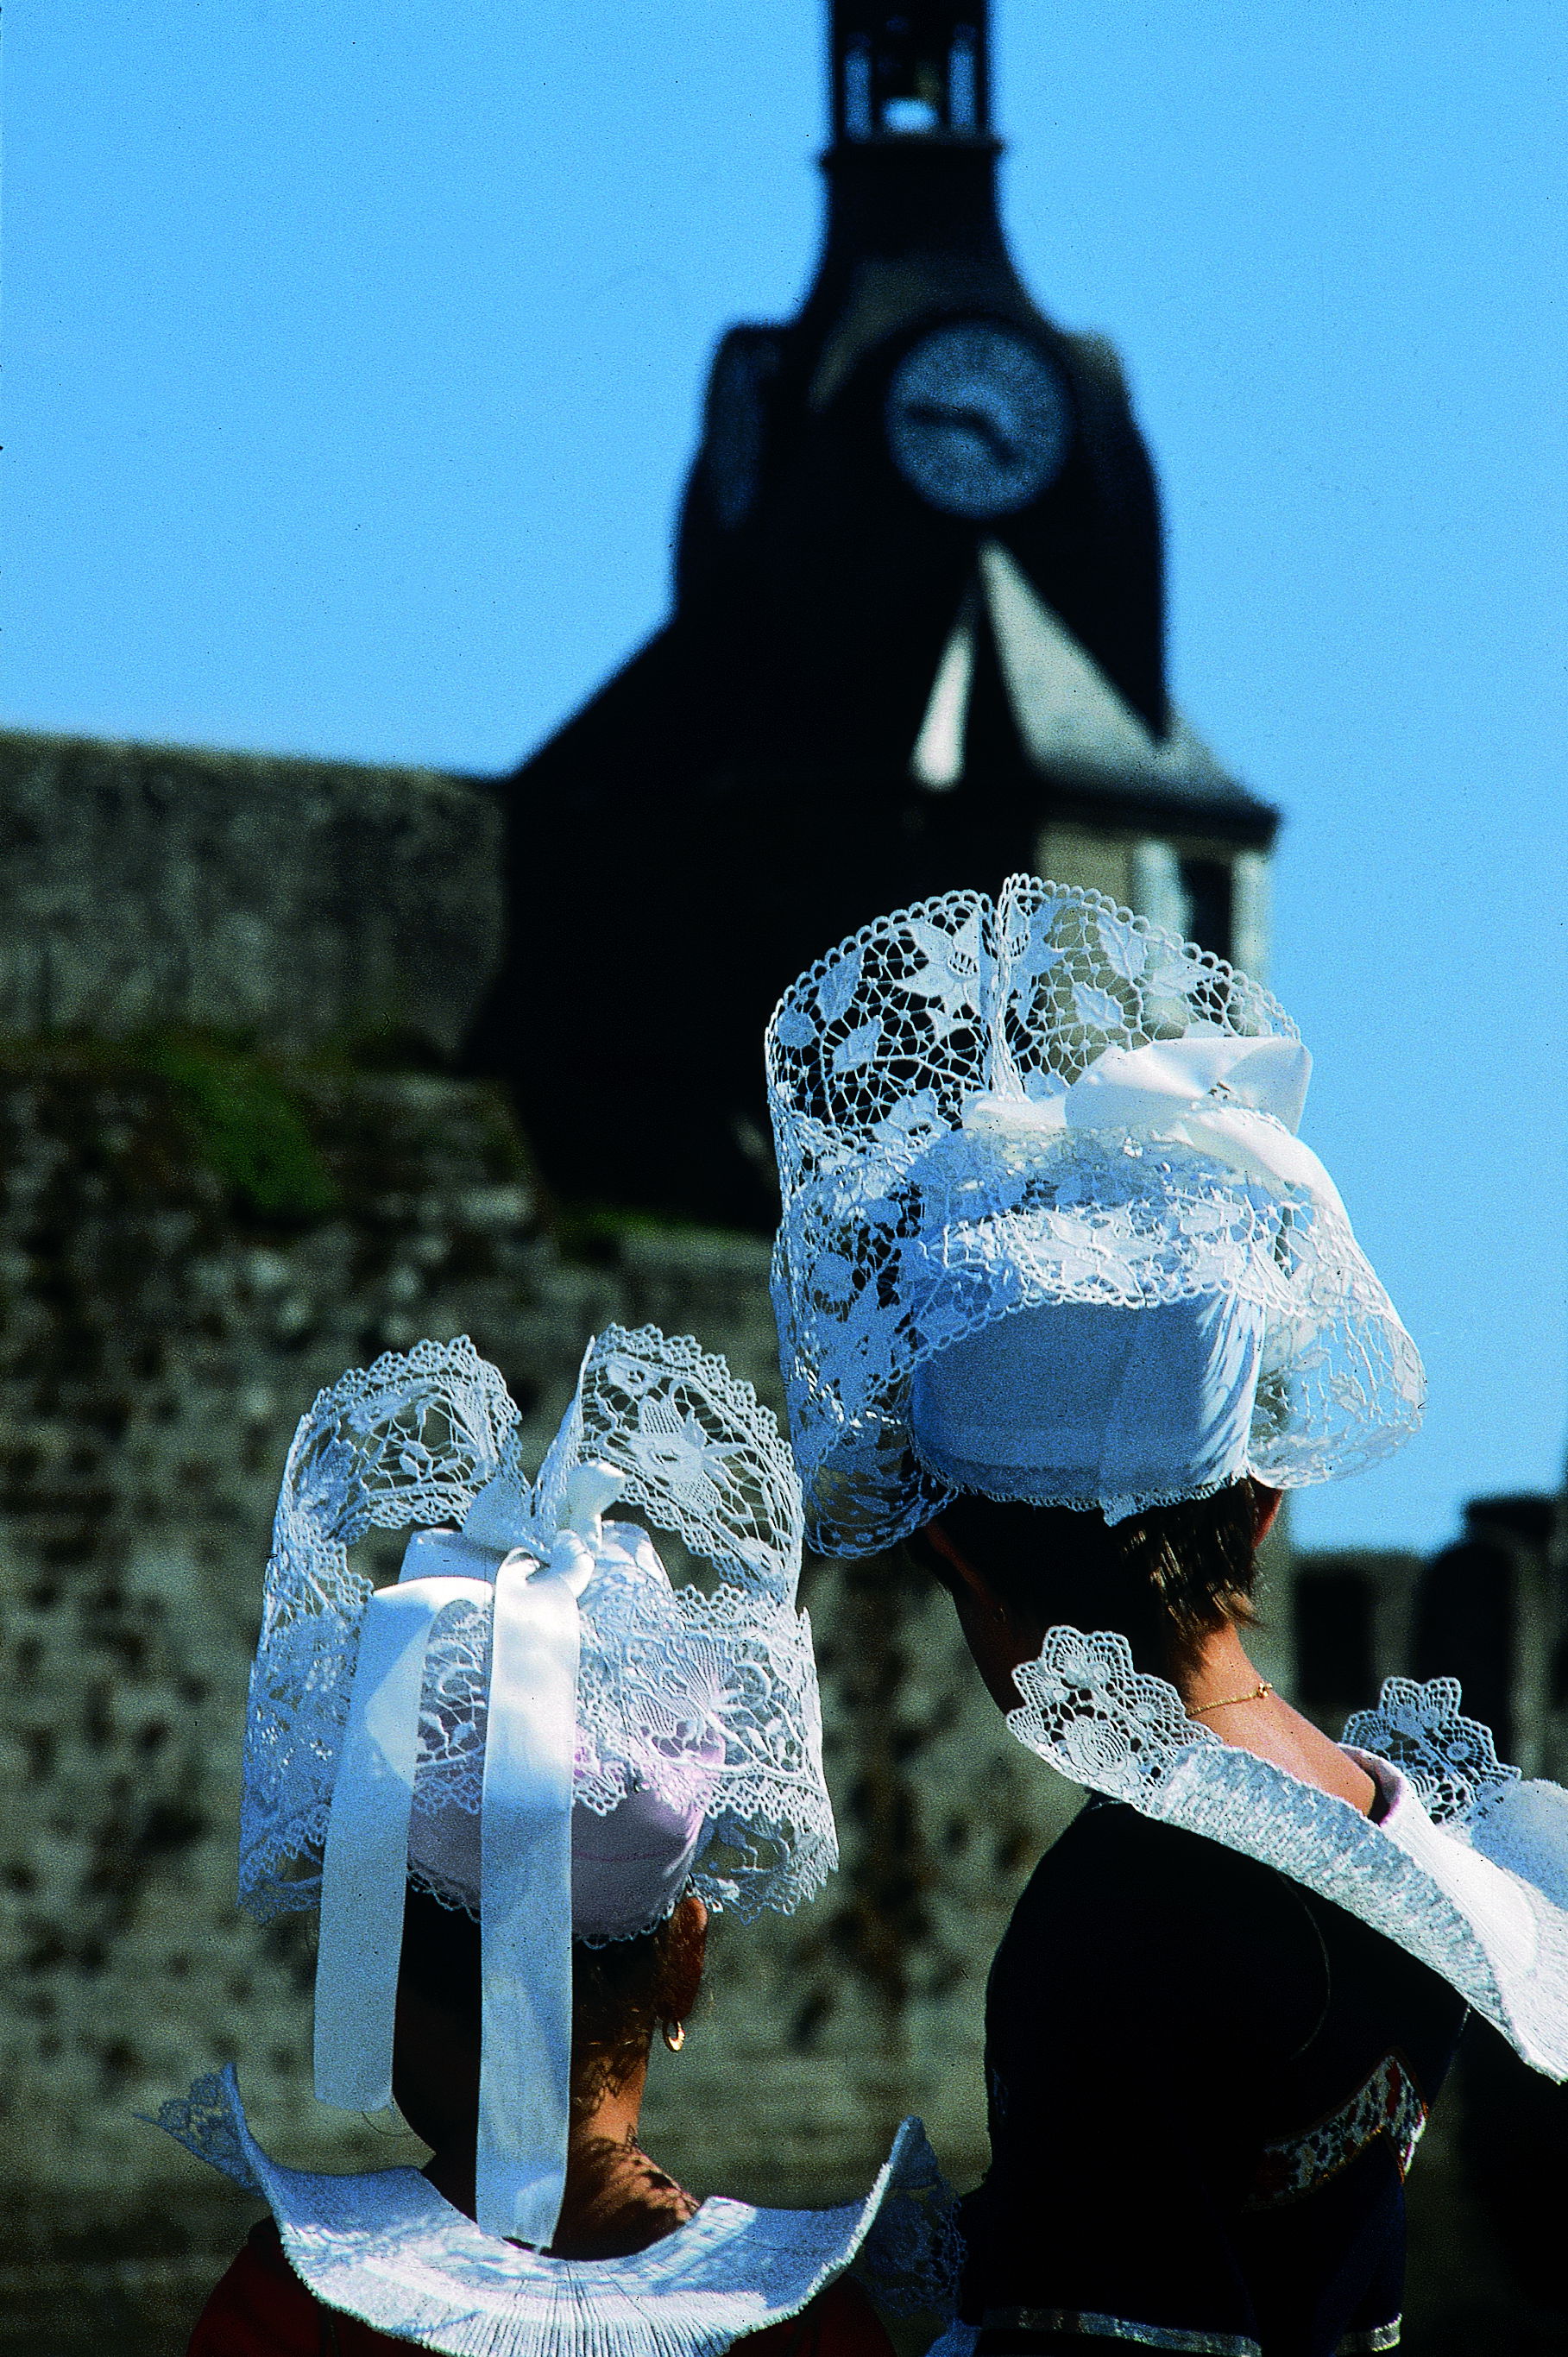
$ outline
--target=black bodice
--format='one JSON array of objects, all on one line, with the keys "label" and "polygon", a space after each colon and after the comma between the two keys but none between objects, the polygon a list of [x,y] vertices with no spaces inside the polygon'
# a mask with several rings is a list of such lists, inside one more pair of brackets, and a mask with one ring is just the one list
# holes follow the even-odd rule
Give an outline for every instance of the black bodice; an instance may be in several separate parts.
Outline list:
[{"label": "black bodice", "polygon": [[1416,2138],[1450,2062],[1466,2008],[1444,1982],[1380,1934],[1269,1868],[1121,1805],[1093,1801],[1036,1869],[993,1963],[986,2004],[992,2168],[962,2212],[968,2251],[962,2312],[983,2327],[980,2357],[1130,2344],[1241,2357],[1325,2357],[1397,2346],[1404,2253],[1403,2177]]}]

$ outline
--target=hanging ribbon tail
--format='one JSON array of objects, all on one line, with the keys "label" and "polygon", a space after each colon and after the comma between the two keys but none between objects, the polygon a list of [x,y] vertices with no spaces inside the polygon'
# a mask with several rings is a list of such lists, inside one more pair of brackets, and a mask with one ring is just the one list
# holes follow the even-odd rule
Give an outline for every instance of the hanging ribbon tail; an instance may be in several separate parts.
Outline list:
[{"label": "hanging ribbon tail", "polygon": [[497,1570],[481,1823],[482,2039],[475,2214],[481,2230],[543,2249],[553,2237],[564,2193],[570,2113],[572,1998],[571,1816],[580,1631],[576,1594],[592,1565],[591,1551],[579,1540],[558,1549],[544,1571],[520,1550]]},{"label": "hanging ribbon tail", "polygon": [[344,1739],[332,1798],[323,1867],[315,2014],[315,2083],[319,2101],[352,2110],[378,2110],[391,2104],[393,2035],[424,1670],[430,1632],[445,1606],[461,1600],[489,1601],[489,1583],[464,1577],[423,1577],[379,1590],[369,1600],[362,1622]]}]

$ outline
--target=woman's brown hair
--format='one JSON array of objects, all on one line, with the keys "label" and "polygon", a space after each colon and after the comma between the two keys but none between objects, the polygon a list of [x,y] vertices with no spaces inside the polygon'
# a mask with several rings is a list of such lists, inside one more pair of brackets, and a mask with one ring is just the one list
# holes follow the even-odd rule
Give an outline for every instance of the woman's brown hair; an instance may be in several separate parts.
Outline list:
[{"label": "woman's brown hair", "polygon": [[1012,1612],[1045,1626],[1066,1624],[1086,1631],[1114,1629],[1127,1638],[1138,1668],[1167,1677],[1192,1661],[1208,1636],[1234,1619],[1250,1619],[1262,1500],[1252,1482],[1244,1480],[1202,1500],[1151,1509],[1110,1526],[1099,1512],[1037,1507],[964,1492],[907,1544],[917,1563],[950,1587],[955,1568],[934,1535],[955,1551]]},{"label": "woman's brown hair", "polygon": [[[684,1995],[700,1980],[703,1929],[700,1911],[682,1907],[650,1932],[597,1946],[574,1943],[572,2107],[575,2116],[590,2112],[602,2095],[624,2085],[646,2058],[656,2029],[676,2026]],[[425,1892],[410,1886],[405,1905],[401,1975],[426,2000],[441,2007],[468,2032],[477,2051],[481,2030],[480,1926],[467,1912],[444,1906]]]}]

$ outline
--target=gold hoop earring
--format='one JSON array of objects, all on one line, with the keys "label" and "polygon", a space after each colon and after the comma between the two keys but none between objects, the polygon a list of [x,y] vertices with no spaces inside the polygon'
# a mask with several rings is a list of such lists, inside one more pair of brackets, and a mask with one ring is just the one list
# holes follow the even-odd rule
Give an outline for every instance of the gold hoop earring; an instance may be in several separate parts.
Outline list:
[{"label": "gold hoop earring", "polygon": [[682,2050],[686,2037],[685,2024],[682,2020],[672,2026],[667,2023],[663,2026],[662,2034],[665,2045],[671,2053],[678,2053]]}]

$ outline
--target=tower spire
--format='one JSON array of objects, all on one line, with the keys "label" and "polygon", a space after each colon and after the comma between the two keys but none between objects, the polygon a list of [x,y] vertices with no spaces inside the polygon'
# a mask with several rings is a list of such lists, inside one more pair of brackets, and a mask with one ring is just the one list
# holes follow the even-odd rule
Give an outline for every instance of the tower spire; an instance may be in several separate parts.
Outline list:
[{"label": "tower spire", "polygon": [[1008,255],[998,208],[997,165],[1002,145],[991,129],[988,0],[831,0],[829,35],[832,137],[822,160],[829,189],[825,232],[817,274],[798,322],[807,342],[854,304],[854,286],[869,292],[866,274],[892,265],[901,284],[876,296],[876,307],[928,307],[939,279],[952,299],[1034,311]]}]

